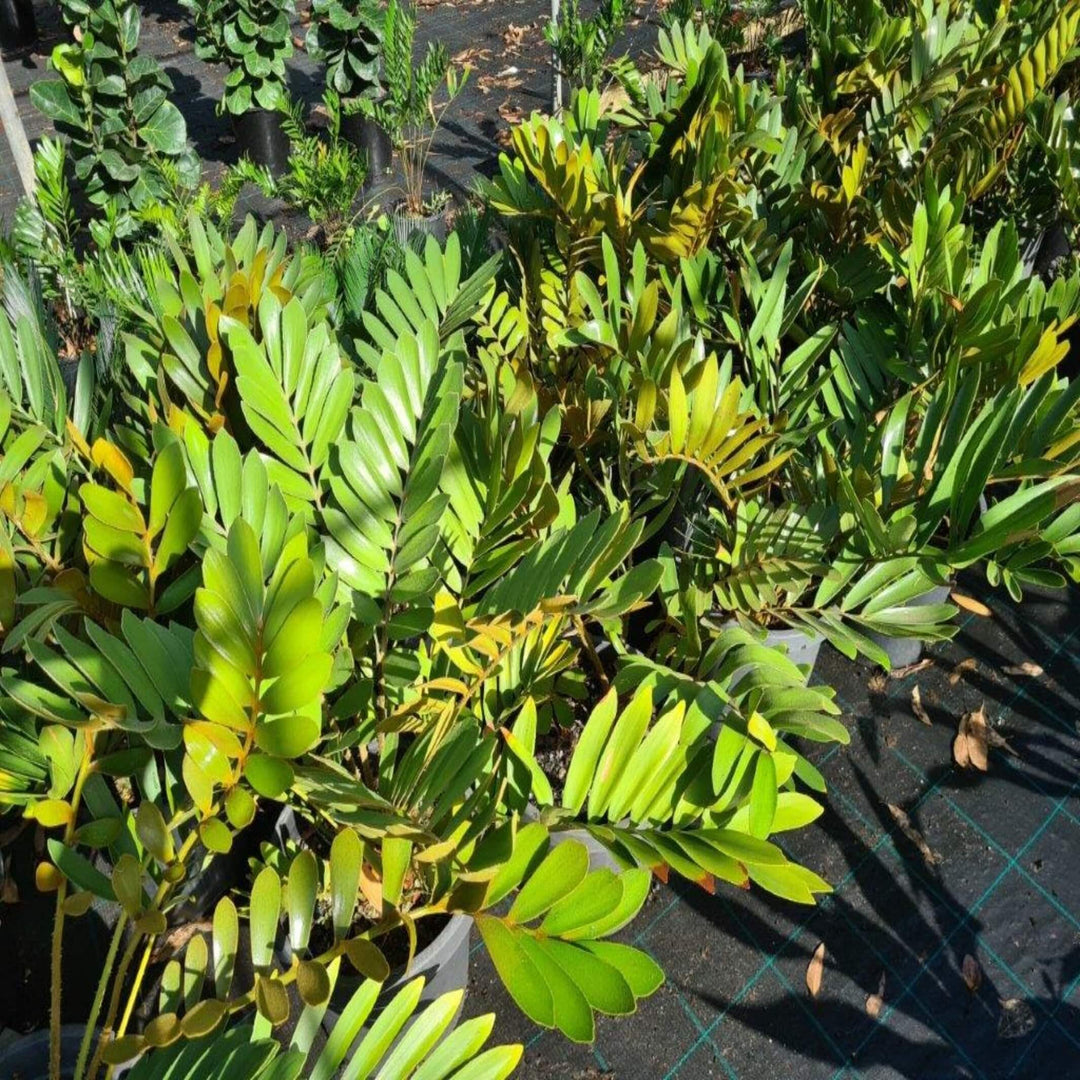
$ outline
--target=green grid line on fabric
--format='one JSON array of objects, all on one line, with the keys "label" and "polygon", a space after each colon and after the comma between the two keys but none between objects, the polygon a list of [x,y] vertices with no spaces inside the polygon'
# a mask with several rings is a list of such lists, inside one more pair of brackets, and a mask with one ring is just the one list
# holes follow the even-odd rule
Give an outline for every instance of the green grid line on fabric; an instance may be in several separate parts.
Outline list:
[{"label": "green grid line on fabric", "polygon": [[[980,1078],[984,1075],[964,1048],[948,1031],[943,1025],[939,1024],[932,1011],[916,996],[915,1002],[927,1019],[928,1026],[954,1048]],[[839,913],[853,933],[859,938],[874,955],[893,979],[902,985],[905,981],[899,971],[876,946],[871,938],[866,935],[853,920],[849,918],[846,911],[840,906]],[[885,852],[903,863],[903,856],[893,847],[892,852]]]},{"label": "green grid line on fabric", "polygon": [[[698,1033],[698,1038],[705,1037],[707,1043],[722,1066],[730,1080],[738,1080],[737,1072],[727,1059],[711,1036],[705,1032],[705,1027],[678,986],[674,984],[670,984],[681,1006]],[[655,961],[659,963],[658,958],[648,949],[642,946],[645,952]]]},{"label": "green grid line on fabric", "polygon": [[[1062,797],[1054,810],[1010,860],[994,881],[968,910],[958,923],[944,938],[919,971],[902,990],[899,996],[889,1002],[880,1017],[881,1025],[884,1025],[888,1018],[908,995],[926,970],[930,968],[955,935],[963,929],[980,908],[990,897],[1011,870],[1015,868],[1016,862],[1037,840],[1045,831],[1056,817],[1061,804],[1076,791],[1079,781],[1068,794]],[[853,1056],[858,1056],[879,1032],[875,1029],[854,1049]]]},{"label": "green grid line on fabric", "polygon": [[[1017,866],[1016,871],[1033,888],[1072,925],[1074,929],[1080,931],[1080,919],[1071,911],[1023,866]],[[1011,857],[1009,851],[998,842],[991,834],[969,815],[952,798],[940,791],[939,796],[952,812],[978,833],[981,839],[1007,859]],[[918,776],[924,774],[899,751],[894,748],[893,753],[911,770]],[[1063,810],[1062,816],[1071,816]]]}]

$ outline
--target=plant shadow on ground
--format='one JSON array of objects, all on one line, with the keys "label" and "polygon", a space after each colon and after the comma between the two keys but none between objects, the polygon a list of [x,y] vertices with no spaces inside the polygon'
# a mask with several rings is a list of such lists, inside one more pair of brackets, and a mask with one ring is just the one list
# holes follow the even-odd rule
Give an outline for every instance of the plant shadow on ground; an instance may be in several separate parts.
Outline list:
[{"label": "plant shadow on ground", "polygon": [[205,93],[205,84],[192,74],[170,64],[163,69],[172,82],[175,97],[184,102],[184,114],[187,125],[189,139],[201,159],[205,170],[206,164],[231,163],[236,159],[235,144],[231,139],[226,146],[221,136],[231,133],[228,118],[217,116],[217,100]]},{"label": "plant shadow on ground", "polygon": [[[717,993],[670,976],[706,1021],[704,1034],[742,1076],[766,1074],[738,1067],[741,1043],[760,1035],[815,1066],[806,1075],[841,1075],[848,1067],[862,1076],[1023,1078],[1043,1075],[1054,1061],[1076,1056],[1080,1011],[1069,999],[1080,980],[1080,925],[1075,914],[1080,876],[1069,853],[1080,836],[1070,800],[1076,791],[1079,738],[1066,718],[1075,715],[1076,660],[1067,648],[1071,637],[1056,617],[1069,608],[1035,600],[1033,619],[1014,605],[995,603],[995,618],[969,624],[956,642],[934,648],[934,664],[884,687],[865,664],[832,681],[857,734],[850,749],[821,764],[830,786],[829,807],[816,828],[794,840],[790,854],[825,874],[837,891],[811,913],[760,893],[712,898],[697,888],[678,888],[684,903],[764,960],[759,971],[743,967],[744,982]],[[981,704],[1010,747],[992,749],[989,773],[957,768],[950,754],[959,716]],[[826,943],[822,989],[811,998],[804,977],[818,942]],[[918,723],[909,704],[914,684],[921,684],[931,727]],[[1038,678],[1001,676],[1025,659],[1047,667]],[[956,679],[955,657],[974,658]],[[880,992],[882,1000],[876,1018],[867,1000]]]},{"label": "plant shadow on ground", "polygon": [[[679,888],[684,903],[707,917],[719,929],[765,956],[764,995],[743,987],[730,996],[690,990],[674,969],[669,979],[683,992],[697,997],[699,1011],[716,1013],[707,1034],[726,1057],[737,1060],[740,1042],[763,1036],[798,1058],[826,1066],[821,1076],[853,1066],[864,1077],[880,1067],[885,1075],[921,1080],[931,1076],[1024,1077],[1042,1075],[1045,1061],[1077,1051],[1064,1032],[1080,1030],[1080,1009],[1062,1000],[1062,987],[1074,987],[1080,972],[1080,944],[1061,956],[1043,956],[1043,991],[1021,996],[1011,977],[988,958],[980,941],[988,925],[953,892],[937,866],[928,864],[917,844],[905,835],[882,804],[879,819],[885,841],[871,845],[834,811],[823,816],[820,830],[845,853],[850,877],[808,917],[785,902],[758,894],[751,899],[712,898],[697,888]],[[822,986],[814,999],[805,988],[804,977],[819,942],[826,944]],[[965,957],[979,957],[975,987],[964,981]],[[867,1002],[880,991],[882,1001],[876,1018]],[[918,832],[921,822],[917,811],[910,812],[910,827]],[[739,1068],[739,1076],[765,1075]],[[1057,979],[1050,979],[1046,968],[1057,968]],[[777,927],[794,926],[785,938]],[[873,786],[862,776],[869,796]]]}]

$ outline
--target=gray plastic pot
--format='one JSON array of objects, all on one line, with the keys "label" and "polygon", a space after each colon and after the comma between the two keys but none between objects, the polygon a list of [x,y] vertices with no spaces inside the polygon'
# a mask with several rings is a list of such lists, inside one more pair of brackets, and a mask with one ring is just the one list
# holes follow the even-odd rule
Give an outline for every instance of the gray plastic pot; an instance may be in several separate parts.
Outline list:
[{"label": "gray plastic pot", "polygon": [[[49,1031],[34,1032],[16,1040],[0,1051],[0,1080],[49,1080]],[[85,1028],[78,1025],[62,1025],[61,1030],[61,1072],[64,1079],[73,1076]]]},{"label": "gray plastic pot", "polygon": [[822,635],[810,636],[800,630],[789,628],[769,629],[764,642],[771,647],[782,645],[786,646],[788,658],[798,666],[808,665],[811,671],[816,663],[823,641]]},{"label": "gray plastic pot", "polygon": [[[434,941],[416,955],[409,970],[392,973],[380,993],[364,1031],[368,1028],[397,992],[418,976],[424,976],[425,982],[417,1011],[442,995],[468,986],[469,973],[471,917],[463,915],[453,915]],[[347,959],[343,959],[322,1025],[328,1035],[336,1020],[364,979],[351,968]],[[459,1011],[446,1032],[452,1031],[458,1022]]]},{"label": "gray plastic pot", "polygon": [[[570,840],[577,841],[586,847],[589,857],[589,870],[596,870],[606,868],[618,873],[624,869],[606,847],[586,829],[570,829],[550,832],[551,843],[554,847]],[[538,821],[540,817],[538,808],[530,801],[522,814],[526,822]]]},{"label": "gray plastic pot", "polygon": [[[808,665],[807,680],[812,672],[824,639],[819,634],[809,635],[798,629],[785,627],[769,629],[762,644],[774,648],[781,645],[785,646],[787,655],[792,662],[801,667]],[[746,666],[735,669],[732,676],[731,685],[735,684],[750,668]],[[732,621],[728,620],[728,625],[735,625]]]},{"label": "gray plastic pot", "polygon": [[407,246],[413,234],[418,232],[422,234],[434,236],[440,243],[445,242],[447,235],[447,223],[445,211],[441,211],[427,215],[412,214],[401,208],[394,209],[392,220],[396,239],[403,246]]},{"label": "gray plastic pot", "polygon": [[[893,636],[874,633],[867,633],[870,639],[884,650],[889,659],[892,671],[917,662],[923,652],[924,642],[918,638]],[[912,606],[923,606],[947,603],[952,586],[946,585],[935,588],[912,602]]]}]

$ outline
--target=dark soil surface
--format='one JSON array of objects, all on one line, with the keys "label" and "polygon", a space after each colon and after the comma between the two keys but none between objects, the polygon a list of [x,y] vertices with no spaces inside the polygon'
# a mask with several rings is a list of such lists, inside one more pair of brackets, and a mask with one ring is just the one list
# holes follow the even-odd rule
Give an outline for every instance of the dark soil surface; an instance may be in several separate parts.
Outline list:
[{"label": "dark soil surface", "polygon": [[537,736],[535,756],[537,763],[551,784],[554,804],[559,805],[571,758],[584,725],[584,720],[578,718],[570,728],[553,723],[548,731]]},{"label": "dark soil surface", "polygon": [[[17,893],[8,895],[7,902],[0,902],[0,1027],[27,1034],[47,1023],[50,988],[50,955],[55,897],[44,897],[35,889],[34,870],[39,858],[36,828],[30,824],[11,844],[5,843],[3,852],[8,880],[13,880]],[[66,919],[62,948],[62,983],[65,988],[63,1006],[74,1016],[88,1016],[96,985],[108,948],[112,928],[105,918],[110,913],[92,908],[80,917]],[[17,824],[18,818],[5,817],[0,833]]]}]

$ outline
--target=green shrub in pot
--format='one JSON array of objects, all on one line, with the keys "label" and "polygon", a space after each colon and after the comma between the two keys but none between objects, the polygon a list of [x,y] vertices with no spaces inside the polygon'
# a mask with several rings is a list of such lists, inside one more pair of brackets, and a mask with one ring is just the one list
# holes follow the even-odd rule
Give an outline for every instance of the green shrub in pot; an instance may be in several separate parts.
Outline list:
[{"label": "green shrub in pot", "polygon": [[200,178],[200,162],[187,143],[186,125],[178,108],[167,97],[173,86],[155,59],[138,53],[141,17],[136,3],[88,4],[71,0],[64,5],[65,20],[79,31],[79,40],[55,46],[49,63],[60,78],[42,80],[31,86],[31,99],[66,138],[76,180],[101,215],[109,207],[122,218],[117,235],[131,235],[137,228],[132,212],[149,211],[154,204],[178,199],[183,188],[194,189]]},{"label": "green shrub in pot", "polygon": [[279,110],[287,99],[287,74],[285,62],[293,53],[293,44],[290,22],[293,12],[292,0],[211,0],[206,4],[190,1],[185,4],[195,19],[197,48],[202,59],[229,65],[220,111],[235,116],[257,109],[272,111]]},{"label": "green shrub in pot", "polygon": [[543,26],[545,39],[551,47],[559,77],[567,80],[571,88],[596,89],[610,52],[616,39],[622,32],[630,15],[622,0],[602,0],[597,11],[590,17],[581,17],[578,0],[568,0],[560,8],[557,19],[553,18]]},{"label": "green shrub in pot", "polygon": [[[656,576],[650,567],[622,576],[627,517],[586,518],[572,534],[580,551],[568,564],[551,556],[569,550],[565,528],[538,544],[516,531],[551,525],[551,488],[543,480],[543,449],[533,444],[527,485],[512,483],[494,520],[513,523],[506,547],[486,548],[467,487],[450,496],[439,490],[459,417],[463,374],[462,332],[448,320],[469,318],[494,267],[487,268],[478,288],[451,286],[442,251],[428,256],[449,318],[400,334],[354,402],[356,379],[330,337],[317,294],[309,310],[285,289],[264,246],[249,277],[228,273],[230,288],[244,284],[243,304],[229,302],[214,326],[234,371],[244,453],[227,431],[216,430],[212,445],[191,413],[168,412],[172,428],[149,424],[145,461],[100,438],[90,450],[88,467],[101,471],[77,490],[90,594],[109,604],[86,615],[65,608],[62,622],[47,604],[57,585],[22,596],[31,616],[8,635],[18,664],[0,676],[6,703],[4,744],[17,750],[29,722],[58,744],[46,786],[39,758],[20,771],[18,802],[44,828],[64,828],[39,872],[40,885],[58,892],[55,941],[63,942],[65,920],[92,899],[121,904],[119,923],[86,1032],[79,1073],[218,1027],[233,1012],[254,1002],[264,1025],[280,1023],[284,988],[298,972],[262,970],[250,995],[230,996],[224,973],[204,1001],[191,989],[184,1008],[167,1007],[142,1027],[141,988],[199,844],[210,853],[225,851],[250,822],[258,799],[293,798],[364,837],[357,863],[380,885],[388,924],[420,916],[416,905],[405,906],[396,890],[408,875],[433,911],[472,913],[500,941],[522,934],[542,956],[561,942],[578,958],[578,976],[614,979],[620,996],[601,1004],[607,1012],[629,1012],[661,977],[649,961],[607,943],[595,942],[603,960],[572,940],[573,921],[540,923],[562,890],[596,886],[576,872],[583,850],[571,845],[544,859],[546,828],[524,832],[501,806],[501,775],[513,767],[497,734],[473,710],[494,706],[489,691],[472,701],[449,671],[476,672],[476,661],[494,641],[516,661],[535,651],[545,671],[528,682],[534,692],[554,696],[574,654],[558,640],[573,618],[616,617],[639,600]],[[464,572],[497,576],[518,563],[518,585],[485,591],[491,609],[460,631],[443,601],[442,646],[424,632],[435,610],[441,581],[466,597]],[[589,943],[617,931],[646,899],[648,874],[604,877],[612,907],[607,925],[589,930]],[[257,923],[252,960],[264,969],[267,928],[279,920],[265,875],[255,881],[249,906]],[[373,432],[397,431],[397,387],[408,385],[412,423],[399,432],[406,459],[384,446],[382,458],[365,442]],[[304,957],[303,992],[323,1004],[328,966],[355,935],[331,943],[332,955]],[[398,542],[373,524],[365,500],[396,507]],[[312,428],[283,423],[285,409],[316,391]],[[591,1038],[591,1009],[563,1018],[560,1026],[575,1038]],[[224,899],[213,915],[221,935],[236,937],[236,906]],[[356,760],[371,724],[380,749],[375,773]],[[427,737],[402,739],[398,709],[410,701],[408,725],[428,726]],[[190,360],[174,314],[162,319],[172,346]],[[194,976],[207,939],[186,944],[184,965]],[[63,985],[54,981],[54,1061],[58,1051]],[[363,446],[379,474],[345,471]],[[507,452],[520,421],[506,419],[497,439]],[[515,892],[513,923],[490,909]],[[199,244],[195,263],[213,269],[212,247]],[[363,965],[379,947],[348,946]],[[514,991],[536,1002],[533,976]],[[99,870],[85,849],[103,839]],[[517,613],[506,598],[536,595]],[[251,280],[265,287],[253,312]],[[134,430],[122,428],[127,445],[140,445]],[[164,971],[167,1006],[174,970]],[[26,455],[7,459],[16,475]],[[455,533],[453,562],[443,544]],[[141,881],[155,881],[148,904]]]},{"label": "green shrub in pot", "polygon": [[[373,119],[389,134],[404,174],[404,211],[412,218],[421,218],[441,204],[425,195],[426,166],[432,143],[442,116],[464,86],[470,69],[459,74],[442,42],[430,42],[422,59],[413,56],[416,21],[415,7],[403,0],[389,0],[385,14],[383,47],[386,94],[378,99],[363,97],[358,99],[360,113]],[[446,88],[446,100],[436,100],[441,86]]]},{"label": "green shrub in pot", "polygon": [[307,50],[313,59],[321,60],[326,66],[326,84],[339,96],[347,112],[360,97],[377,98],[382,94],[381,73],[385,12],[378,0],[313,0],[312,21],[306,37]]},{"label": "green shrub in pot", "polygon": [[303,107],[294,101],[282,118],[282,127],[290,142],[290,153],[285,170],[276,176],[267,168],[245,158],[230,168],[230,181],[254,183],[267,198],[281,198],[288,207],[302,211],[317,229],[328,262],[334,263],[352,235],[363,208],[357,209],[356,203],[369,171],[360,150],[342,135],[342,102],[334,91],[327,88],[322,96],[328,123],[323,131],[312,131],[305,125]]},{"label": "green shrub in pot", "polygon": [[330,125],[335,134],[358,147],[367,159],[369,177],[375,179],[388,170],[392,151],[392,141],[387,131],[361,109],[361,101],[373,102],[385,96],[382,74],[386,13],[380,0],[315,0],[312,22],[307,34],[307,48],[310,55],[325,62],[327,95],[333,94],[339,108],[336,115],[330,111]]}]

